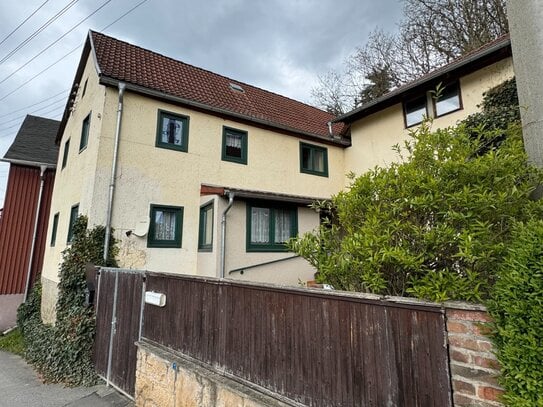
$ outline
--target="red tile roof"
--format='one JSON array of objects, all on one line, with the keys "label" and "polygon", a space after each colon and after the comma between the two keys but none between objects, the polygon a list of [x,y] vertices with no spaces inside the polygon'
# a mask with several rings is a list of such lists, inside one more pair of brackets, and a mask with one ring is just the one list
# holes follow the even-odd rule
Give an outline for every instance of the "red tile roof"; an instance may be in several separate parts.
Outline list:
[{"label": "red tile roof", "polygon": [[[139,86],[171,96],[196,103],[208,108],[229,113],[270,126],[282,128],[293,132],[313,136],[330,142],[327,122],[335,119],[333,115],[319,109],[283,96],[225,77],[99,33],[90,31],[91,41],[101,76]],[[343,124],[335,124],[333,128],[334,134],[340,134]],[[244,91],[233,90],[231,84],[239,85]]]}]

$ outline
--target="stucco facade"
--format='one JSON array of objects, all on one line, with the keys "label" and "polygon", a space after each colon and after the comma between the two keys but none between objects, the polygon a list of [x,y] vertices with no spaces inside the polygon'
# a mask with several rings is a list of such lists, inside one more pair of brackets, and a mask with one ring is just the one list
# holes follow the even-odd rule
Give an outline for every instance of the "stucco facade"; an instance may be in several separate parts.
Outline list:
[{"label": "stucco facade", "polygon": [[[413,130],[418,126],[406,128],[404,117],[403,103],[400,102],[352,123],[351,130],[351,146],[345,150],[345,169],[359,175],[376,166],[385,166],[399,159],[392,147],[397,144],[402,145],[404,141],[408,139],[409,132]],[[514,76],[512,59],[510,57],[459,78],[460,94],[462,108],[450,113],[433,119],[432,129],[443,128],[453,126],[469,115],[479,111],[478,105],[482,102],[484,92],[493,87]],[[428,92],[434,89],[427,88]]]}]

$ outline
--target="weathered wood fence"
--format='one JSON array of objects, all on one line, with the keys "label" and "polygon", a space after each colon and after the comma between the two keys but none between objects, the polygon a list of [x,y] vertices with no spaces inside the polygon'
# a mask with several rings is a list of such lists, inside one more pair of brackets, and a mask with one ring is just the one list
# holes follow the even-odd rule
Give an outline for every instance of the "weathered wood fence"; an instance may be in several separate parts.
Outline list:
[{"label": "weathered wood fence", "polygon": [[424,306],[369,299],[354,295],[325,293],[314,290],[292,289],[193,277],[147,273],[146,290],[166,294],[166,306],[161,308],[147,304],[144,308],[142,335],[145,339],[183,353],[242,381],[247,381],[309,406],[451,406],[451,396],[444,313],[438,306]]}]

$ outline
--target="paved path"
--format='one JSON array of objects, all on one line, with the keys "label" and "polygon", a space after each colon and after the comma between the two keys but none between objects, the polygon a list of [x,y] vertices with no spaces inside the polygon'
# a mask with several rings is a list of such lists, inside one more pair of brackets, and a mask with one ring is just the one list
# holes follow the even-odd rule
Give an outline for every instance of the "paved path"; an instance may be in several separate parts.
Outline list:
[{"label": "paved path", "polygon": [[111,388],[101,385],[90,387],[84,387],[68,388],[58,384],[43,384],[34,371],[21,357],[7,352],[0,351],[0,407],[14,407],[18,406],[31,407],[105,407],[109,406],[122,407],[134,406],[133,402]]}]

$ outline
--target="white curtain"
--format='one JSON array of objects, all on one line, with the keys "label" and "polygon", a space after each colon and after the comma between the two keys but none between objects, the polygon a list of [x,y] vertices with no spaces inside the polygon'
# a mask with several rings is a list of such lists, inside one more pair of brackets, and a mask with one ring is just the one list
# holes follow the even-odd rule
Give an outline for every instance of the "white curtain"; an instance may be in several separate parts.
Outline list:
[{"label": "white curtain", "polygon": [[242,146],[242,136],[237,134],[227,134],[226,141],[226,146],[234,148],[239,149],[241,150]]},{"label": "white curtain", "polygon": [[280,209],[275,209],[275,243],[282,243],[287,241],[291,236],[290,225],[290,221],[291,217],[290,210]]},{"label": "white curtain", "polygon": [[269,226],[270,208],[261,208],[253,207],[251,210],[251,243],[269,243]]},{"label": "white curtain", "polygon": [[175,240],[176,224],[176,214],[172,212],[156,211],[155,216],[155,240]]},{"label": "white curtain", "polygon": [[164,118],[162,122],[162,142],[165,143],[173,144],[177,145],[181,145],[182,125],[182,121],[168,118]]}]

